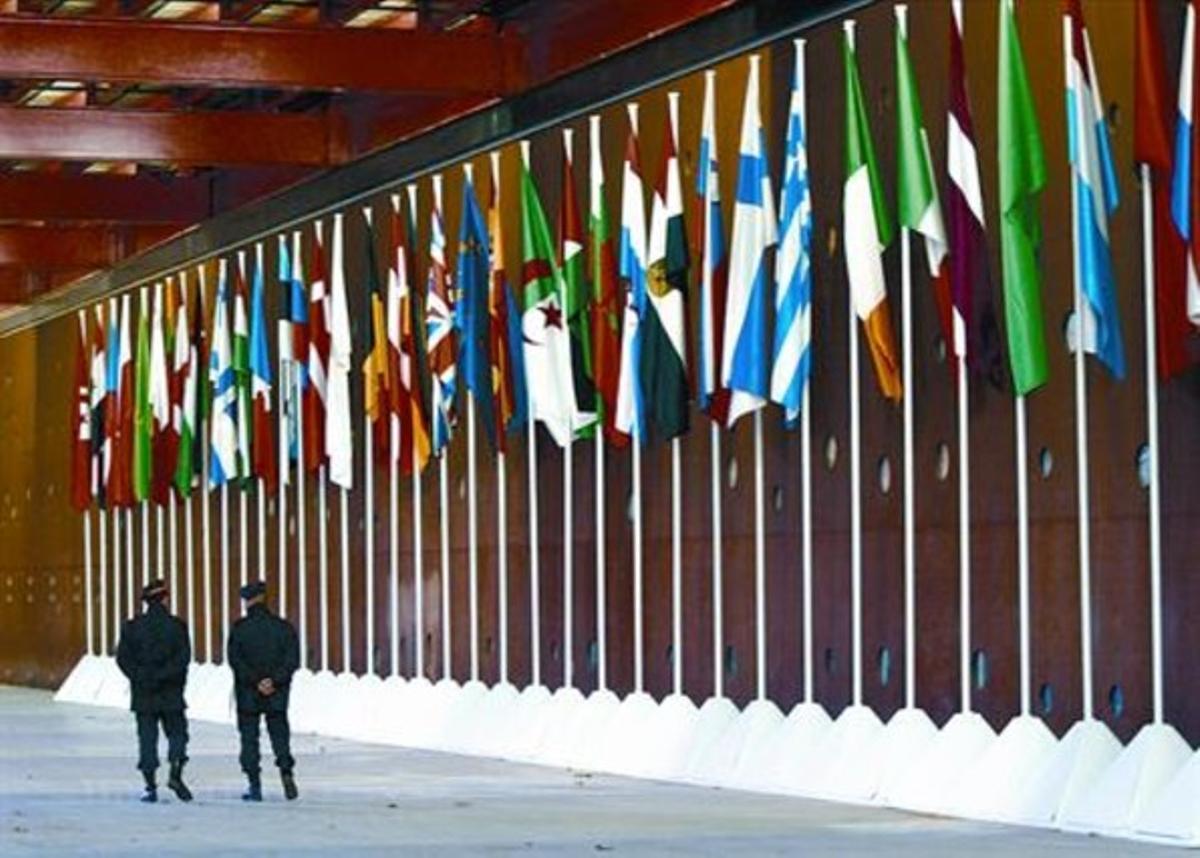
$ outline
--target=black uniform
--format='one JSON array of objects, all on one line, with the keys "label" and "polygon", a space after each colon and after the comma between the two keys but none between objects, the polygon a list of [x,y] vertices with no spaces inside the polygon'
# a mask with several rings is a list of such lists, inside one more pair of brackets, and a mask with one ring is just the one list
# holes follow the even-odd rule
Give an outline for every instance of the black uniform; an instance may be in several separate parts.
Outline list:
[{"label": "black uniform", "polygon": [[160,723],[168,741],[168,761],[180,767],[187,760],[186,751],[188,739],[184,692],[191,652],[187,627],[183,621],[171,615],[161,601],[150,601],[145,612],[124,624],[117,652],[117,663],[131,683],[131,709],[136,715],[139,750],[138,768],[150,779],[158,767],[158,727]]},{"label": "black uniform", "polygon": [[[291,623],[272,614],[262,603],[250,605],[247,615],[233,624],[228,641],[228,662],[234,673],[239,732],[241,741],[240,765],[253,782],[260,772],[259,736],[261,715],[266,717],[267,728],[277,765],[282,773],[290,773],[294,766],[294,760],[290,752],[290,729],[287,716],[287,709],[291,678],[299,666],[299,646],[297,634]],[[276,691],[267,697],[258,691],[258,682],[270,677]]]}]

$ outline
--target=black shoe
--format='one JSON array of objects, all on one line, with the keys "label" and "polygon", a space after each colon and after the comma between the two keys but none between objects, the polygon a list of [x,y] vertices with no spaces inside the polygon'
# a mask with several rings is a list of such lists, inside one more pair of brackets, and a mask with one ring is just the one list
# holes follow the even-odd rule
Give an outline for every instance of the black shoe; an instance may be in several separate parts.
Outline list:
[{"label": "black shoe", "polygon": [[292,801],[298,798],[298,791],[292,771],[284,769],[281,773],[281,779],[286,800]]},{"label": "black shoe", "polygon": [[244,802],[262,802],[261,782],[258,773],[252,775],[248,775],[248,789],[241,797]]},{"label": "black shoe", "polygon": [[177,762],[171,764],[169,777],[167,785],[182,802],[189,802],[193,800],[193,795],[182,779],[182,775],[183,763]]},{"label": "black shoe", "polygon": [[139,800],[144,803],[157,803],[156,777],[154,771],[143,771],[144,783],[144,794]]}]

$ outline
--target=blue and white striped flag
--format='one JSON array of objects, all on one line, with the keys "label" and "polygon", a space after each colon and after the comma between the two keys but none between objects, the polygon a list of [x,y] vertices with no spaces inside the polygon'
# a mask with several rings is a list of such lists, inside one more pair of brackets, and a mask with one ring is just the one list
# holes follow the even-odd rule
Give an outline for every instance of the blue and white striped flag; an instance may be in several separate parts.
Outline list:
[{"label": "blue and white striped flag", "polygon": [[639,377],[642,344],[641,321],[645,312],[647,280],[647,234],[644,203],[644,188],[640,167],[636,103],[628,105],[629,125],[623,168],[622,189],[622,210],[619,247],[619,275],[624,293],[625,305],[622,328],[622,339],[615,426],[617,431],[633,438],[638,444],[646,441],[645,407]]},{"label": "blue and white striped flag", "polygon": [[229,313],[230,293],[226,262],[222,259],[219,265],[219,280],[214,305],[213,336],[210,356],[209,381],[212,386],[212,405],[210,429],[211,452],[209,474],[210,487],[219,487],[238,477],[237,464],[238,459],[237,392],[232,361],[232,348]]},{"label": "blue and white striped flag", "polygon": [[1118,204],[1118,192],[1107,127],[1089,39],[1078,0],[1069,0],[1064,20],[1066,87],[1070,160],[1075,181],[1075,268],[1083,298],[1080,330],[1085,350],[1095,354],[1118,379],[1125,376],[1125,359],[1108,235],[1108,217]]},{"label": "blue and white striped flag", "polygon": [[715,70],[705,72],[705,89],[696,184],[697,223],[701,255],[698,367],[698,406],[720,425],[726,424],[730,393],[720,384],[720,369],[723,323],[728,281],[728,271],[719,184],[715,107]]},{"label": "blue and white striped flag", "polygon": [[759,105],[759,55],[751,55],[747,83],[739,152],[739,168],[736,189],[723,348],[722,381],[732,392],[727,424],[731,426],[740,416],[762,408],[768,397],[768,367],[766,306],[770,274],[766,265],[766,252],[776,241],[776,222]]},{"label": "blue and white striped flag", "polygon": [[802,397],[811,369],[811,305],[812,277],[810,252],[812,225],[812,215],[804,124],[805,80],[803,40],[795,42],[795,69],[790,101],[786,143],[784,181],[781,189],[780,218],[780,243],[776,258],[776,319],[770,399],[784,408],[786,425],[794,425],[799,417]]},{"label": "blue and white striped flag", "polygon": [[1193,0],[1187,4],[1178,90],[1178,111],[1176,127],[1171,199],[1171,211],[1177,240],[1184,246],[1180,252],[1186,255],[1186,268],[1187,316],[1193,325],[1200,325],[1200,272],[1196,266],[1200,256],[1200,232],[1195,221],[1200,215],[1195,209],[1197,178],[1196,174],[1200,169],[1200,154],[1197,150],[1197,132],[1195,120],[1197,88],[1195,81],[1195,35],[1198,2]]}]

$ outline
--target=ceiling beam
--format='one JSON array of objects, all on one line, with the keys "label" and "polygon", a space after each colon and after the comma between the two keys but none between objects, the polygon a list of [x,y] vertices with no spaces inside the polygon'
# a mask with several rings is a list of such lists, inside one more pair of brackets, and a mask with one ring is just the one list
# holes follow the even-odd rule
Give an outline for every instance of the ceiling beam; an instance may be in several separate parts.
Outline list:
[{"label": "ceiling beam", "polygon": [[0,106],[0,159],[27,160],[168,162],[184,165],[251,165],[288,164],[321,167],[341,162],[347,156],[341,121],[332,116],[234,111],[205,111],[183,112],[89,108],[67,109]]},{"label": "ceiling beam", "polygon": [[0,266],[41,271],[72,270],[95,270],[115,264],[123,258],[160,242],[181,229],[179,225],[133,228],[115,228],[95,226],[66,227],[10,226],[0,226]]},{"label": "ceiling beam", "polygon": [[388,28],[282,27],[220,23],[178,23],[159,20],[78,18],[22,15],[0,17],[0,79],[57,79],[161,84],[223,88],[272,88],[458,95],[467,94],[499,95],[515,91],[524,84],[522,42],[511,34],[445,33]]},{"label": "ceiling beam", "polygon": [[145,224],[160,223],[193,223],[213,214],[210,203],[210,180],[188,177],[160,177],[144,174],[133,176],[31,172],[0,174],[0,221],[53,221]]}]

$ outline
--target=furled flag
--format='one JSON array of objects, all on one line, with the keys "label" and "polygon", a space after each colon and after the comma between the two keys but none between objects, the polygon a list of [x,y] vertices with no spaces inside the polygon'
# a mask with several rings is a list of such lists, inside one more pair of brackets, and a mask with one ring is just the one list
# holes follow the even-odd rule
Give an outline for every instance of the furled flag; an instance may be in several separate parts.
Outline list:
[{"label": "furled flag", "polygon": [[557,239],[563,282],[563,299],[570,340],[570,353],[576,414],[575,433],[581,437],[590,437],[594,426],[596,406],[591,352],[589,290],[586,278],[584,254],[584,231],[576,191],[572,149],[573,129],[563,129],[564,151],[562,181],[563,196],[557,223]]},{"label": "furled flag", "polygon": [[504,260],[500,202],[499,155],[497,151],[493,154],[487,217],[490,256],[488,308],[490,332],[491,385],[498,450],[502,452],[506,449],[505,435],[524,423],[526,408],[523,349],[520,332],[521,315],[516,307],[514,295],[507,279]]},{"label": "furled flag", "polygon": [[647,437],[643,391],[640,384],[641,348],[642,341],[641,324],[645,308],[647,241],[644,200],[644,187],[640,166],[637,123],[637,105],[632,103],[628,105],[629,127],[623,165],[622,188],[622,210],[618,269],[624,295],[624,306],[615,429],[625,437],[632,437],[637,443],[644,443]]},{"label": "furled flag", "polygon": [[172,383],[168,357],[168,333],[174,314],[169,305],[172,301],[173,281],[169,279],[165,285],[161,282],[155,283],[150,352],[150,381],[149,394],[152,419],[151,460],[151,499],[160,506],[170,500],[171,479],[173,475],[178,444],[172,425]]},{"label": "furled flag", "polygon": [[131,497],[130,478],[130,452],[132,417],[132,377],[131,344],[128,315],[130,299],[128,293],[110,301],[108,366],[107,385],[110,392],[109,420],[105,421],[109,439],[109,461],[106,466],[109,479],[109,497],[111,505],[116,508],[128,505]]},{"label": "furled flag", "polygon": [[234,277],[232,326],[232,364],[236,391],[238,480],[249,481],[254,477],[254,466],[252,442],[253,424],[253,384],[250,354],[250,332],[248,312],[249,297],[245,279],[245,257],[243,251],[239,253]]},{"label": "furled flag", "polygon": [[522,327],[530,419],[541,420],[558,445],[564,447],[571,443],[575,427],[576,406],[570,363],[570,344],[563,307],[564,291],[561,271],[555,259],[550,229],[529,168],[527,144],[522,143],[521,194],[522,252]]},{"label": "furled flag", "polygon": [[797,39],[794,48],[794,73],[785,146],[785,165],[780,204],[779,247],[776,258],[776,314],[770,399],[784,408],[786,425],[793,425],[798,421],[804,391],[811,373],[811,315],[812,285],[811,251],[812,213],[808,173],[806,131],[804,125],[806,89],[804,43]]},{"label": "furled flag", "polygon": [[104,304],[95,305],[93,331],[91,340],[89,365],[90,379],[90,395],[91,491],[99,507],[103,510],[107,505],[107,492],[110,445],[106,424],[106,413],[108,409],[107,335],[103,312]]},{"label": "furled flag", "polygon": [[212,339],[209,368],[209,380],[212,390],[210,425],[210,440],[209,485],[219,487],[239,478],[238,435],[238,394],[232,360],[233,349],[230,322],[231,293],[226,260],[219,261],[219,274],[213,309]]},{"label": "furled flag", "polygon": [[154,419],[151,396],[151,355],[148,289],[143,286],[140,293],[133,389],[132,445],[131,450],[132,500],[145,503],[150,497],[153,464],[152,454],[153,423]]},{"label": "furled flag", "polygon": [[430,264],[427,280],[425,315],[426,351],[431,382],[432,451],[439,455],[449,443],[453,431],[457,424],[456,398],[457,392],[457,372],[454,336],[454,312],[446,256],[446,242],[442,215],[441,176],[437,175],[433,178],[434,198],[431,211]]},{"label": "furled flag", "polygon": [[1124,378],[1125,359],[1108,235],[1108,219],[1118,204],[1118,191],[1107,126],[1089,37],[1078,0],[1066,0],[1064,15],[1068,36],[1065,46],[1067,126],[1075,196],[1075,266],[1082,296],[1080,333],[1085,351],[1096,354],[1116,378]]},{"label": "furled flag", "polygon": [[[398,193],[392,197],[392,238],[394,250],[391,256],[392,276],[396,283],[395,316],[389,308],[389,339],[396,335],[399,345],[399,388],[401,392],[396,404],[405,403],[407,407],[399,413],[401,446],[401,469],[404,474],[419,473],[424,469],[432,453],[432,446],[425,409],[424,389],[420,377],[419,306],[413,284],[411,260],[410,222],[402,214],[401,198]],[[415,186],[409,186],[410,209],[415,209]],[[396,334],[392,334],[393,326],[397,327]]]},{"label": "furled flag", "polygon": [[1010,361],[1015,391],[1019,395],[1026,395],[1044,384],[1049,378],[1037,254],[1041,233],[1038,199],[1046,181],[1044,154],[1033,101],[1013,12],[1012,0],[1000,0],[999,96],[999,158],[1002,254],[1006,322]]},{"label": "furled flag", "polygon": [[1136,11],[1134,131],[1134,161],[1149,166],[1151,176],[1154,236],[1154,283],[1146,285],[1154,290],[1156,325],[1157,362],[1159,379],[1166,380],[1184,371],[1189,366],[1187,339],[1190,333],[1186,310],[1186,250],[1171,222],[1171,199],[1170,182],[1173,160],[1172,145],[1168,113],[1170,108],[1156,0],[1137,0]]},{"label": "furled flag", "polygon": [[337,213],[334,219],[330,273],[331,289],[330,316],[331,324],[326,399],[325,451],[329,461],[329,479],[336,485],[348,490],[353,487],[353,443],[350,402],[350,374],[352,367],[352,340],[345,284],[343,232],[343,214]]},{"label": "furled flag", "polygon": [[930,278],[945,343],[950,344],[953,338],[953,305],[950,287],[947,238],[920,97],[908,50],[906,6],[896,6],[895,48],[897,99],[897,177],[898,215],[900,224],[923,237]]},{"label": "furled flag", "polygon": [[1186,248],[1187,315],[1192,325],[1200,325],[1200,227],[1197,223],[1200,219],[1200,129],[1196,120],[1200,89],[1195,82],[1195,59],[1197,35],[1197,12],[1200,0],[1193,0],[1187,5],[1178,97],[1178,114],[1176,127],[1174,168],[1172,184],[1172,212],[1177,234]]},{"label": "furled flag", "polygon": [[687,321],[685,301],[689,262],[683,211],[682,189],[676,145],[678,122],[678,93],[668,93],[668,108],[659,175],[653,195],[647,253],[646,298],[639,328],[641,340],[639,372],[646,410],[656,430],[663,438],[674,438],[688,431],[690,393],[688,376],[686,335]]},{"label": "furled flag", "polygon": [[892,239],[893,229],[886,206],[883,188],[869,126],[867,109],[858,73],[855,47],[853,41],[853,22],[846,22],[843,40],[843,54],[845,73],[845,181],[843,193],[843,243],[851,297],[857,316],[864,325],[866,338],[881,392],[887,399],[898,401],[902,395],[900,368],[887,294],[882,254]]},{"label": "furled flag", "polygon": [[613,444],[622,445],[627,439],[615,426],[621,355],[621,295],[616,253],[607,203],[600,130],[600,116],[594,115],[589,118],[589,244],[591,263],[592,292],[591,305],[592,314],[591,327],[592,367],[596,393],[595,401],[598,419],[602,422],[605,437]]},{"label": "furled flag", "polygon": [[467,171],[464,175],[459,245],[455,277],[459,294],[456,310],[456,322],[459,336],[458,347],[458,361],[462,369],[466,389],[474,398],[478,414],[493,449],[498,449],[492,389],[490,347],[489,283],[490,277],[487,226],[477,201],[471,173]]},{"label": "furled flag", "polygon": [[720,425],[726,425],[731,393],[721,382],[721,362],[728,275],[723,221],[720,198],[715,108],[715,71],[709,69],[706,73],[699,153],[696,176],[695,214],[696,244],[700,249],[699,294],[698,402],[699,408]]},{"label": "furled flag", "polygon": [[77,346],[75,359],[71,427],[72,446],[71,451],[71,505],[74,510],[81,513],[87,511],[92,501],[91,459],[92,455],[89,373],[89,342],[87,316],[86,310],[80,310],[78,316]]},{"label": "furled flag", "polygon": [[1003,383],[1003,367],[999,329],[993,299],[985,229],[985,218],[972,115],[968,95],[962,40],[962,6],[955,1],[949,28],[950,54],[949,100],[947,124],[947,201],[949,217],[950,272],[953,313],[951,330],[945,333],[957,357],[966,359],[968,368],[999,386]]},{"label": "furled flag", "polygon": [[[188,496],[193,486],[196,469],[195,442],[197,431],[196,413],[199,364],[197,353],[197,345],[193,340],[188,310],[189,298],[186,274],[180,273],[180,301],[176,316],[172,363],[173,367],[172,377],[178,392],[173,398],[172,420],[178,440],[177,454],[174,461],[173,482],[176,492],[182,497]],[[196,304],[196,317],[202,316],[202,303],[198,300]]]},{"label": "furled flag", "polygon": [[330,347],[330,311],[327,287],[328,280],[321,234],[321,222],[315,223],[311,252],[304,258],[307,263],[306,278],[309,285],[309,334],[306,370],[308,385],[303,394],[304,452],[304,467],[311,472],[315,471],[325,463],[325,432],[327,383]]},{"label": "furled flag", "polygon": [[279,345],[280,363],[284,370],[280,382],[280,404],[289,466],[281,476],[286,485],[289,478],[290,464],[300,459],[300,411],[307,386],[307,363],[309,352],[308,297],[304,282],[303,255],[301,233],[296,229],[292,234],[291,249],[285,235],[279,235],[278,277],[283,293],[283,317],[279,323],[280,338]]},{"label": "furled flag", "polygon": [[399,212],[400,196],[394,193],[391,199],[388,221],[387,288],[385,314],[387,371],[392,382],[389,400],[389,440],[390,462],[399,463],[402,471],[411,468],[412,454],[411,423],[411,404],[407,387],[408,381],[403,375],[401,346],[402,338],[402,290],[408,288],[407,279],[406,248],[404,243],[403,226]]},{"label": "furled flag", "polygon": [[375,464],[386,465],[389,460],[390,423],[391,407],[390,401],[392,384],[389,373],[385,298],[379,274],[371,210],[364,210],[365,225],[364,242],[368,302],[367,307],[368,314],[365,328],[367,335],[366,352],[362,366],[364,385],[364,410],[371,427]]},{"label": "furled flag", "polygon": [[262,246],[260,242],[256,247],[252,297],[249,348],[249,363],[251,375],[252,415],[252,471],[254,476],[262,481],[267,491],[273,491],[276,485],[278,449],[275,444],[274,428],[271,416],[272,408],[271,396],[273,383],[265,307],[265,277]]},{"label": "furled flag", "polygon": [[739,149],[739,157],[724,324],[721,382],[731,392],[727,418],[730,426],[740,417],[763,407],[769,394],[766,312],[770,273],[766,261],[767,250],[777,241],[777,227],[759,103],[759,55],[751,55],[747,80]]}]

